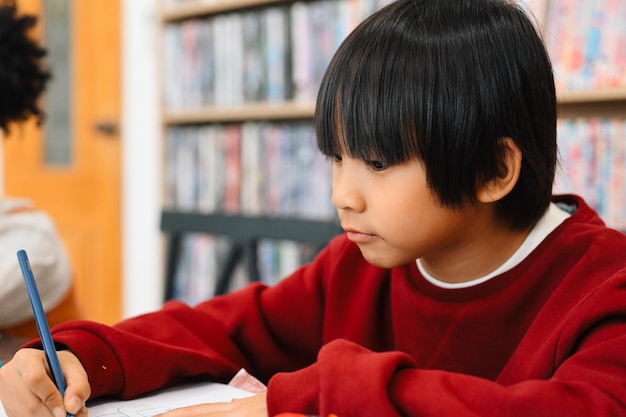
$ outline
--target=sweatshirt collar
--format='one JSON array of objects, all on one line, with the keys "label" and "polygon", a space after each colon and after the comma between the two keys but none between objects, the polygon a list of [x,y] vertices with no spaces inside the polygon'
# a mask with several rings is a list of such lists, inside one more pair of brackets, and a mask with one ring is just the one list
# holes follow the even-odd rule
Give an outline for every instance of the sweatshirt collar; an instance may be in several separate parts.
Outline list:
[{"label": "sweatshirt collar", "polygon": [[442,281],[431,275],[424,268],[419,259],[416,260],[417,266],[423,277],[434,286],[444,289],[458,289],[474,287],[488,281],[494,277],[508,271],[516,266],[524,260],[545,238],[571,215],[555,203],[551,203],[548,209],[513,255],[497,268],[491,272],[481,277],[469,281],[453,283]]}]

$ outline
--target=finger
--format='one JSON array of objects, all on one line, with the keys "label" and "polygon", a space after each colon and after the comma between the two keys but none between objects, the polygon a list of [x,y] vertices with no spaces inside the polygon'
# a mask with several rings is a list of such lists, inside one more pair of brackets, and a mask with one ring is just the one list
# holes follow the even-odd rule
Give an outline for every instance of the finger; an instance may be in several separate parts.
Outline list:
[{"label": "finger", "polygon": [[156,415],[153,417],[192,417],[209,416],[213,417],[230,416],[234,416],[233,412],[236,408],[233,402],[218,402],[214,403],[206,403],[176,408],[161,414]]},{"label": "finger", "polygon": [[86,372],[82,365],[76,356],[69,351],[60,351],[58,354],[59,358],[66,382],[66,387],[64,401],[65,408],[72,414],[76,414],[84,407],[86,402],[90,395],[91,391]]},{"label": "finger", "polygon": [[177,408],[171,410],[165,413],[154,416],[157,417],[198,417],[202,416],[204,417],[209,416],[214,417],[218,417],[231,415],[232,407],[227,403],[213,403],[209,404],[202,404]]},{"label": "finger", "polygon": [[2,402],[10,416],[52,416],[52,410],[56,408],[63,409],[63,403],[61,395],[48,375],[47,366],[44,352],[34,349],[22,349],[16,353],[12,360],[1,369],[2,385]]},{"label": "finger", "polygon": [[88,417],[88,409],[87,407],[83,405],[78,411],[73,413],[74,416],[77,417]]},{"label": "finger", "polygon": [[204,417],[208,416],[215,417],[268,417],[266,402],[266,394],[264,393],[241,399],[235,399],[230,402],[212,403],[201,404],[192,406],[177,408],[161,415],[154,417]]},{"label": "finger", "polygon": [[[32,406],[34,410],[39,410],[42,405],[48,410],[48,414],[54,415],[56,417],[62,417],[66,415],[63,399],[60,392],[54,383],[47,374],[37,373],[31,373],[23,371],[25,384],[30,387],[30,395],[35,398],[32,401]],[[39,415],[32,411],[31,415]]]}]

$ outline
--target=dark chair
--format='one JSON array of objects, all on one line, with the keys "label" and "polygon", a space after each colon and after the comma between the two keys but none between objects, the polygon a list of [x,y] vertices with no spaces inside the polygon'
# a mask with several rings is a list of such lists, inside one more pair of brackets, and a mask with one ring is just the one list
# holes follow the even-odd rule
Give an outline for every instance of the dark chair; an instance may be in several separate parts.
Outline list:
[{"label": "dark chair", "polygon": [[250,282],[259,281],[259,271],[257,257],[258,242],[262,239],[288,240],[312,244],[316,253],[323,248],[333,237],[343,231],[337,221],[331,221],[270,217],[265,216],[253,217],[240,215],[208,214],[168,211],[163,211],[161,217],[161,229],[167,237],[166,282],[164,297],[166,301],[173,298],[177,263],[179,258],[183,236],[187,233],[206,233],[212,235],[227,237],[230,243],[230,247],[225,257],[217,278],[215,295],[224,294],[228,290],[232,275],[239,262],[245,263]]}]

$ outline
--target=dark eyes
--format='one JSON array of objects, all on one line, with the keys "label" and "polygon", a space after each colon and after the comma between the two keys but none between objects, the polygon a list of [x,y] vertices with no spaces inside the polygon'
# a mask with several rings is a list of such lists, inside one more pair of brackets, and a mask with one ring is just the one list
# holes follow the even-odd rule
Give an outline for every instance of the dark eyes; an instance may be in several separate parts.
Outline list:
[{"label": "dark eyes", "polygon": [[364,162],[375,171],[381,171],[387,169],[389,166],[386,162],[377,160],[369,160]]},{"label": "dark eyes", "polygon": [[[382,171],[388,168],[389,168],[389,164],[386,162],[378,160],[364,160],[363,162],[370,168],[375,171]],[[342,161],[342,156],[338,154],[334,154],[333,159],[335,163],[338,163]]]}]

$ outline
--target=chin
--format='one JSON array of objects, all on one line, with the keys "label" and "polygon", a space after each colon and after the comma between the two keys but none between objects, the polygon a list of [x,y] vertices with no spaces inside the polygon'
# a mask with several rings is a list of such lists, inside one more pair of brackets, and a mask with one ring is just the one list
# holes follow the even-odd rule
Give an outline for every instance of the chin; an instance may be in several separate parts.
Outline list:
[{"label": "chin", "polygon": [[405,265],[414,260],[408,260],[398,257],[390,256],[380,251],[372,253],[366,253],[366,251],[360,250],[365,260],[371,264],[378,267],[388,269]]}]

